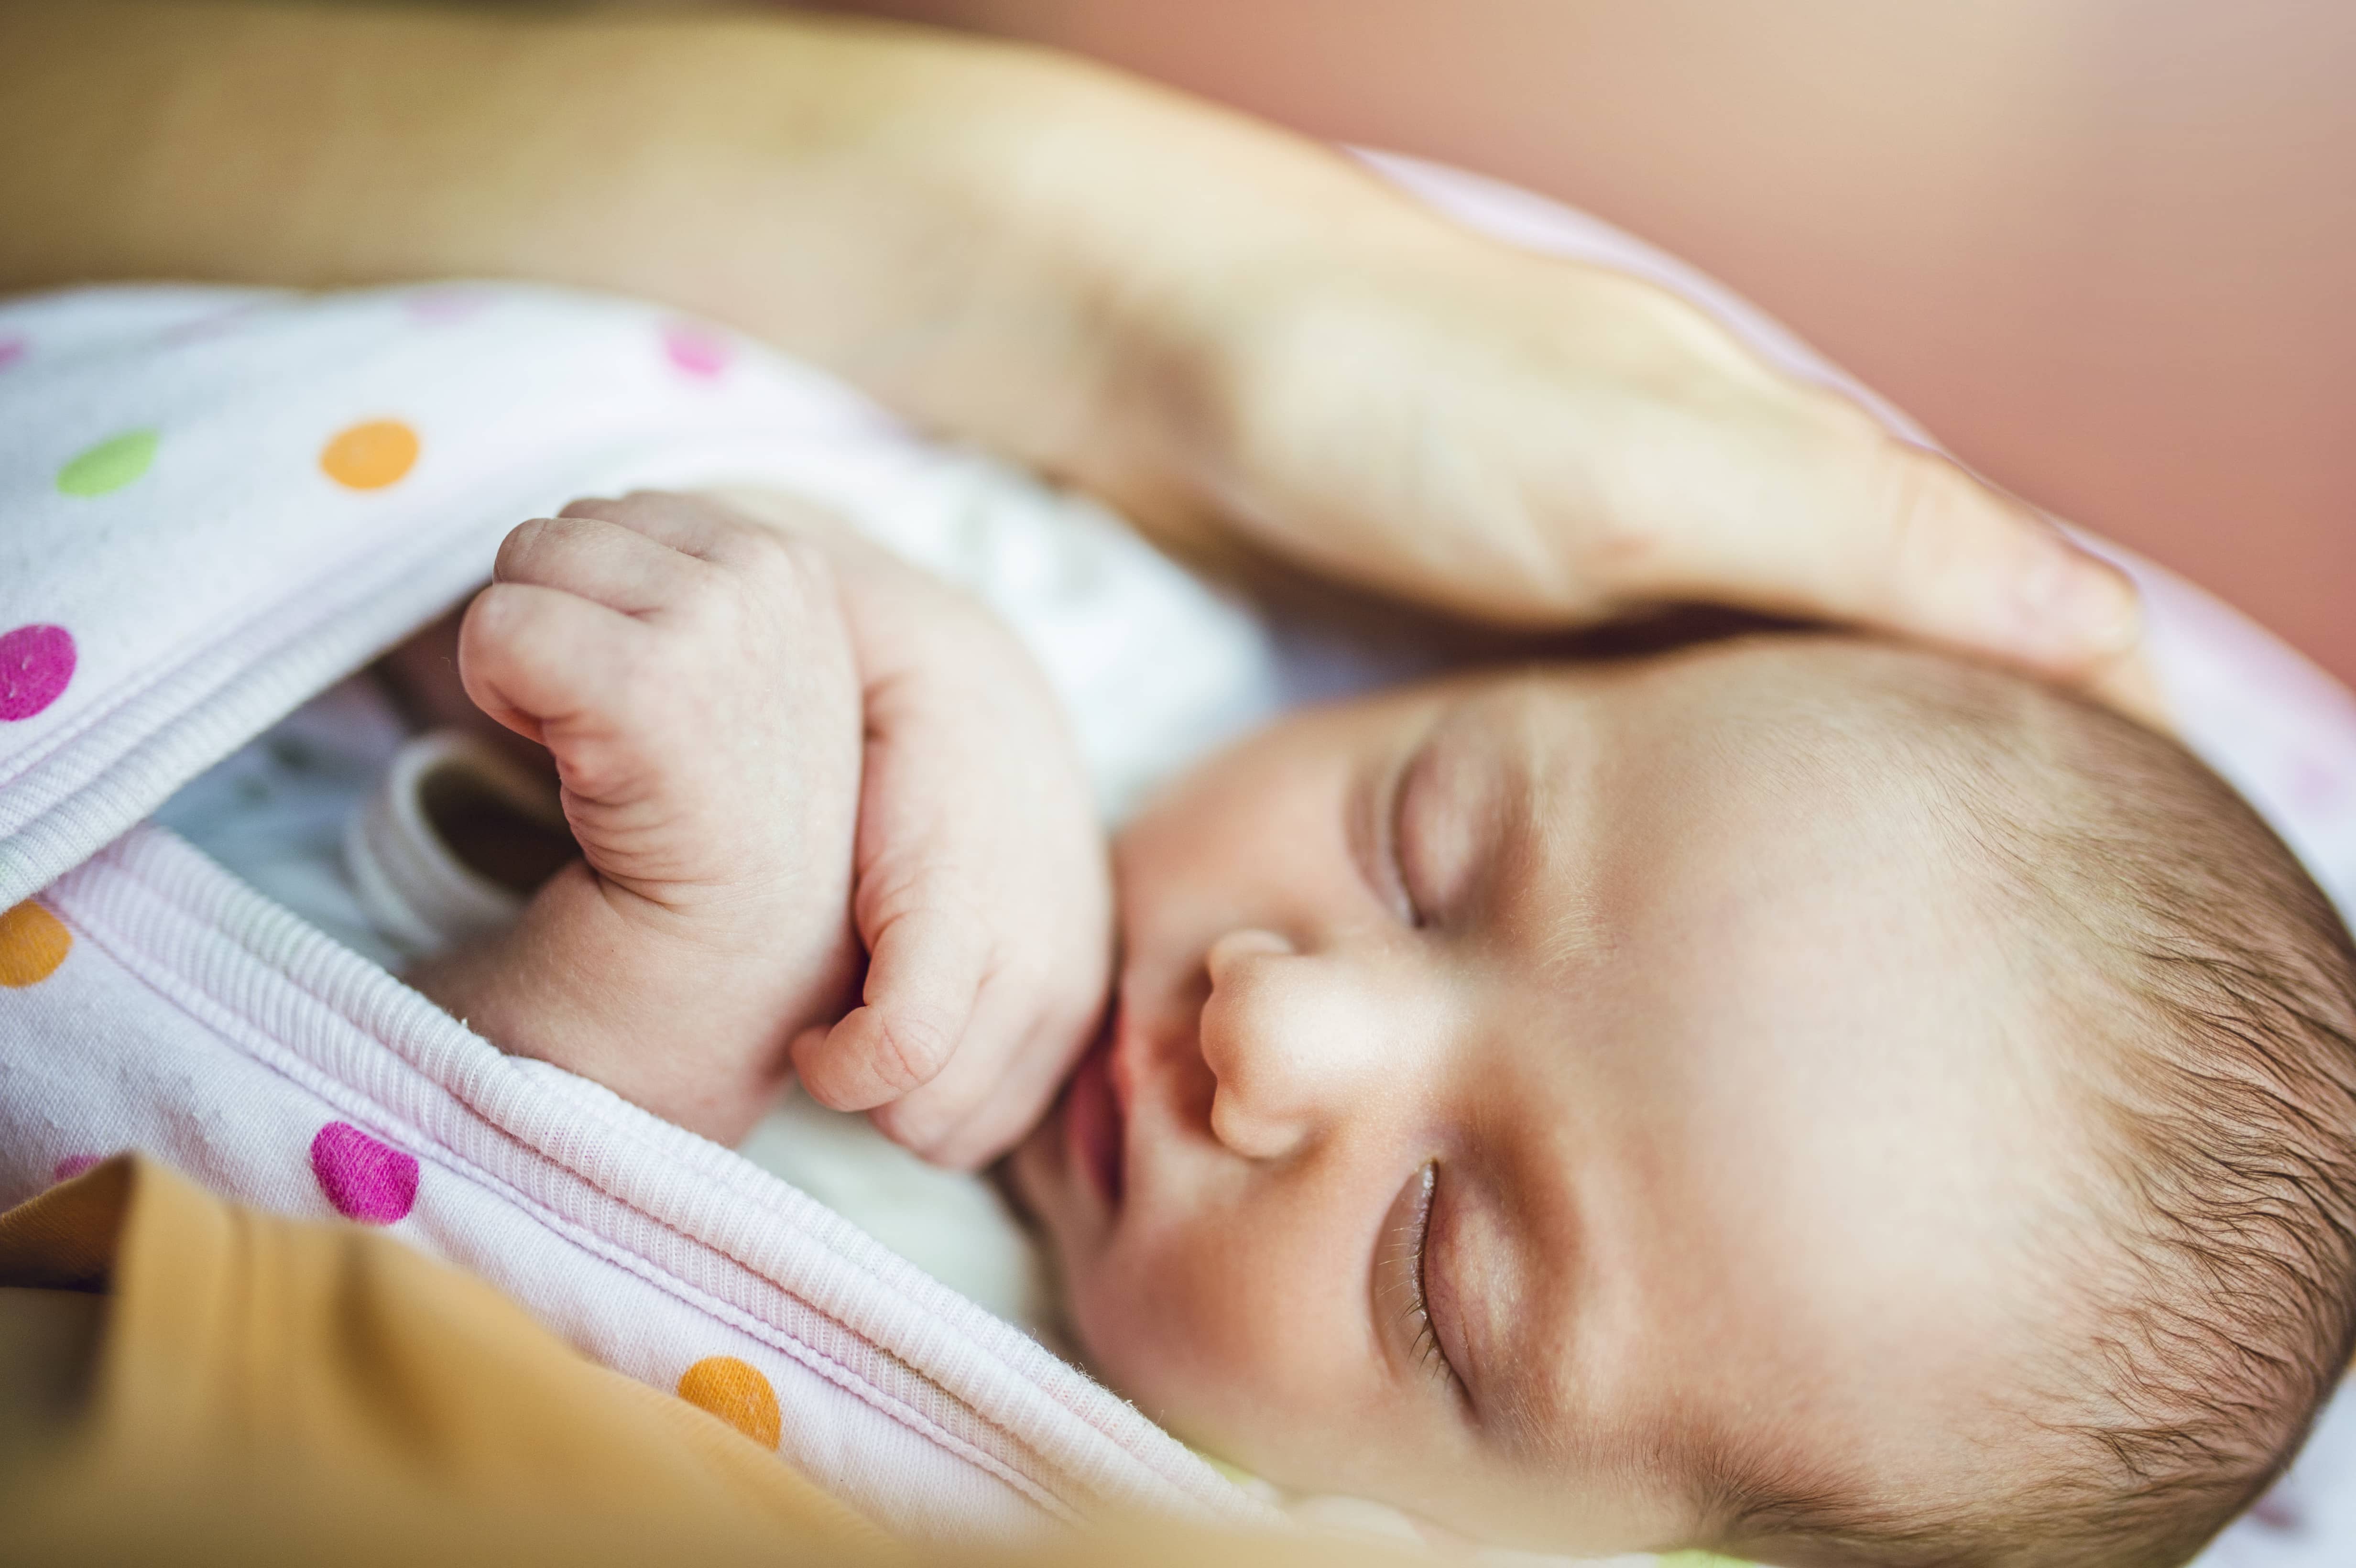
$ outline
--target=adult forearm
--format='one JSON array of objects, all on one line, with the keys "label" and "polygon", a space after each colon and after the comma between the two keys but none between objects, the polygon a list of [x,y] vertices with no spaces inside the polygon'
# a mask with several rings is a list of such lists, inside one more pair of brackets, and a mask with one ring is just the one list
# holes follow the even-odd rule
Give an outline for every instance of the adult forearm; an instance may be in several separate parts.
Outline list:
[{"label": "adult forearm", "polygon": [[1889,435],[1847,401],[1781,376],[1676,297],[1605,271],[1526,255],[1452,229],[1311,142],[1066,58],[944,35],[781,15],[736,20],[570,20],[0,1],[0,289],[96,278],[179,276],[322,285],[467,274],[534,278],[646,295],[727,320],[847,376],[910,417],[1076,480],[1191,543],[1230,538],[1355,584],[1506,623],[1562,625],[1662,598],[1695,598],[1869,624],[2094,682],[2135,637],[2134,603],[2117,576],[2074,555],[2025,509]]},{"label": "adult forearm", "polygon": [[[643,294],[724,319],[851,377],[913,416],[1052,466],[1082,467],[1104,447],[1099,411],[1121,396],[1176,396],[1133,383],[1170,375],[1196,336],[1181,307],[1208,247],[1282,244],[1266,193],[1298,170],[1301,232],[1355,180],[1319,152],[1219,112],[1052,55],[890,27],[798,17],[715,21],[513,18],[271,7],[85,4],[0,8],[0,287],[27,288],[89,279],[184,277],[324,286],[455,275],[520,276]],[[1214,221],[1225,168],[1249,161],[1259,218]],[[1167,240],[1167,289],[1139,269],[1141,225]]]},{"label": "adult forearm", "polygon": [[522,276],[641,291],[734,318],[798,347],[841,350],[884,315],[921,315],[948,283],[926,267],[975,217],[937,150],[909,144],[904,103],[937,68],[923,37],[814,23],[723,25],[490,18],[423,11],[374,13],[237,5],[23,5],[0,13],[0,135],[13,152],[0,167],[0,283],[22,287],[79,278],[187,275],[324,286],[460,273]]}]

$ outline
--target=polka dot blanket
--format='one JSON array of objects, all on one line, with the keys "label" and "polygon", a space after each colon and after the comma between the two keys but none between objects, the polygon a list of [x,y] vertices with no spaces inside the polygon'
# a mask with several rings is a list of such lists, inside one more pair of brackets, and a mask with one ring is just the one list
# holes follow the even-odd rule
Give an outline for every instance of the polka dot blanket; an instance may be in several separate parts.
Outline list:
[{"label": "polka dot blanket", "polygon": [[[1018,624],[1068,701],[1106,713],[1108,805],[1285,697],[1266,638],[1075,501],[1055,549],[976,545],[981,460],[923,443],[841,386],[722,331],[634,304],[505,285],[448,284],[335,296],[177,288],[90,290],[0,304],[0,1204],[12,1203],[119,1147],[145,1147],[220,1191],[273,1210],[376,1224],[491,1279],[597,1360],[713,1409],[886,1526],[920,1535],[1002,1535],[1125,1508],[1245,1521],[1271,1512],[1082,1374],[887,1252],[802,1192],[576,1078],[500,1054],[384,971],[259,895],[145,817],[180,784],[469,591],[506,528],[573,496],[649,485],[773,483],[841,507],[888,542],[973,584]],[[2356,700],[2233,611],[2131,560],[2148,594],[2158,657],[2182,733],[2270,818],[2346,911],[2356,908]],[[1693,298],[1794,373],[1845,388],[1911,435],[1904,420],[1709,281],[1600,224],[1505,187],[1392,157],[1368,160],[1409,190],[1509,240],[1640,273]],[[2211,1551],[2214,1563],[2276,1564],[2356,1561],[2356,1413],[2341,1402],[2289,1478]]]}]

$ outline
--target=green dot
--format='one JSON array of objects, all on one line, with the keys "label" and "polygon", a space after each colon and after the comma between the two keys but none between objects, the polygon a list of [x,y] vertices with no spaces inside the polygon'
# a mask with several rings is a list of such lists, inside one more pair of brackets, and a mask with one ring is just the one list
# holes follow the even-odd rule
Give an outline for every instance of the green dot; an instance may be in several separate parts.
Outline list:
[{"label": "green dot", "polygon": [[97,496],[121,488],[139,479],[151,465],[159,443],[159,432],[151,428],[127,432],[94,445],[68,462],[59,473],[56,487],[63,494],[80,496]]}]

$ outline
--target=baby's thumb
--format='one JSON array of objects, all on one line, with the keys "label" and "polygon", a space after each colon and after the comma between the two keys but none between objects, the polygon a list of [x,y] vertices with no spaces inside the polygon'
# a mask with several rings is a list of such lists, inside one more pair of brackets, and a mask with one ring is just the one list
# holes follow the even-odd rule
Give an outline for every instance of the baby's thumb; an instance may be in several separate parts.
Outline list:
[{"label": "baby's thumb", "polygon": [[866,934],[872,952],[861,1005],[829,1029],[807,1031],[791,1043],[791,1055],[804,1089],[819,1103],[840,1111],[862,1111],[892,1103],[937,1076],[954,1054],[972,1017],[986,966],[987,934],[979,921],[937,906],[918,905]]}]

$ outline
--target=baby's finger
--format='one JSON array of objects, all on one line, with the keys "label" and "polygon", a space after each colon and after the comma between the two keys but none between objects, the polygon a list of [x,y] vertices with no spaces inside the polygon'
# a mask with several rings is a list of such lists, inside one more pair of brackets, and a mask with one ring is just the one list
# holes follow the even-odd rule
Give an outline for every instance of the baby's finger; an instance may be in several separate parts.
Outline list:
[{"label": "baby's finger", "polygon": [[570,592],[536,584],[496,583],[477,594],[461,624],[458,646],[459,675],[469,698],[488,716],[528,738],[545,742],[551,729],[562,729],[589,709],[602,695],[624,688],[642,664],[647,629],[627,615]]},{"label": "baby's finger", "polygon": [[559,516],[603,520],[679,553],[717,565],[744,566],[760,551],[774,548],[776,531],[738,515],[732,507],[704,496],[659,492],[635,492],[618,498],[591,497],[571,502]]},{"label": "baby's finger", "polygon": [[576,516],[529,519],[509,533],[501,545],[493,571],[496,581],[531,584],[564,591],[629,615],[642,614],[680,601],[709,569],[702,560],[665,546],[644,534],[601,518]]},{"label": "baby's finger", "polygon": [[991,984],[955,1056],[937,1078],[872,1114],[879,1131],[934,1163],[959,1169],[978,1168],[1012,1147],[1043,1115],[1074,1061],[1089,1042],[1098,1012],[1057,1008],[1040,1018],[1035,1003],[1040,986]]},{"label": "baby's finger", "polygon": [[984,923],[963,903],[923,899],[866,935],[871,955],[862,1003],[821,1037],[807,1036],[794,1044],[794,1065],[811,1098],[838,1111],[867,1110],[891,1102],[933,1080],[961,1047],[985,974],[989,940]]}]

